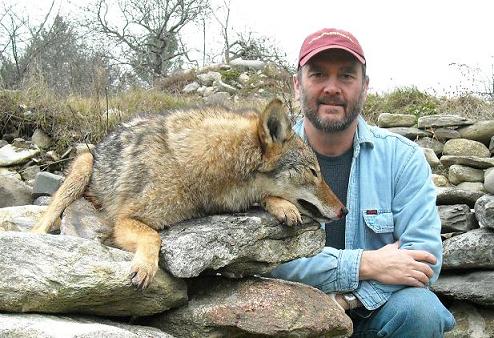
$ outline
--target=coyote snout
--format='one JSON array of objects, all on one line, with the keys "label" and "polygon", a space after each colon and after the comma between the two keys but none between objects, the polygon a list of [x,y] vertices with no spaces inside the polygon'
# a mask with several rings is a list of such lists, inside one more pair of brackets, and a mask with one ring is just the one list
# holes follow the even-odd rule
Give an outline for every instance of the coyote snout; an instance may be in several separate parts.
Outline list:
[{"label": "coyote snout", "polygon": [[158,268],[158,257],[161,243],[157,230],[183,220],[215,213],[243,211],[257,201],[280,221],[290,225],[301,224],[301,213],[324,223],[342,217],[347,211],[323,180],[315,153],[292,131],[290,122],[279,100],[274,100],[260,113],[252,111],[243,114],[219,107],[174,111],[167,114],[136,117],[105,138],[96,148],[93,155],[88,153],[76,158],[65,181],[55,195],[46,213],[33,230],[46,233],[66,207],[83,194],[100,207],[101,213],[113,226],[113,241],[116,246],[135,253],[131,269],[131,282],[138,287],[146,287],[151,281]]}]

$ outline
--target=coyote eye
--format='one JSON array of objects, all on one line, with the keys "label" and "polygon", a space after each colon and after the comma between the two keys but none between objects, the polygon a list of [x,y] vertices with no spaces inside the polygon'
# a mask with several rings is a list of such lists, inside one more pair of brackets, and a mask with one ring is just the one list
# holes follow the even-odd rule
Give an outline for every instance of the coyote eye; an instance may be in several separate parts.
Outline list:
[{"label": "coyote eye", "polygon": [[314,168],[310,168],[310,170],[312,174],[314,177],[318,177],[316,170]]}]

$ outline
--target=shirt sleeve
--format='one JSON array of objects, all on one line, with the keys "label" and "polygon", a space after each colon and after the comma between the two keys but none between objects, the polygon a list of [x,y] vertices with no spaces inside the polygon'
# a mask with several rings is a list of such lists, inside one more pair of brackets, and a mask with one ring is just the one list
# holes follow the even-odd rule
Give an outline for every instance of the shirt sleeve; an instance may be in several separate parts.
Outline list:
[{"label": "shirt sleeve", "polygon": [[282,264],[270,273],[272,277],[304,283],[315,287],[327,293],[338,292],[347,292],[355,290],[359,283],[359,269],[362,249],[346,250],[340,250],[329,247],[325,247],[320,253],[312,257],[298,259]]}]

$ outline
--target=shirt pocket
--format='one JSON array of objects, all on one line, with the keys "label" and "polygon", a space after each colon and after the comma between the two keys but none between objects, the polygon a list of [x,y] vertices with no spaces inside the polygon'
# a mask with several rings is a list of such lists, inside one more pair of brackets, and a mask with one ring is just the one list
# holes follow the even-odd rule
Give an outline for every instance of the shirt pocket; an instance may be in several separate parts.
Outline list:
[{"label": "shirt pocket", "polygon": [[393,216],[392,212],[372,209],[363,210],[363,215],[364,221],[368,228],[372,229],[376,233],[386,233],[393,232],[394,226]]}]

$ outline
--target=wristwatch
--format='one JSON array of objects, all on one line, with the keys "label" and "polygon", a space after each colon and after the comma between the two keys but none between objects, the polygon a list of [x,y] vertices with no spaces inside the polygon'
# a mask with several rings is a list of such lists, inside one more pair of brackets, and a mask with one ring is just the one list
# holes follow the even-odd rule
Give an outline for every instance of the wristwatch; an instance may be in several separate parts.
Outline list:
[{"label": "wristwatch", "polygon": [[355,308],[359,307],[359,301],[355,296],[355,295],[351,293],[347,293],[342,295],[344,299],[347,303],[349,307],[349,310],[355,309]]}]

